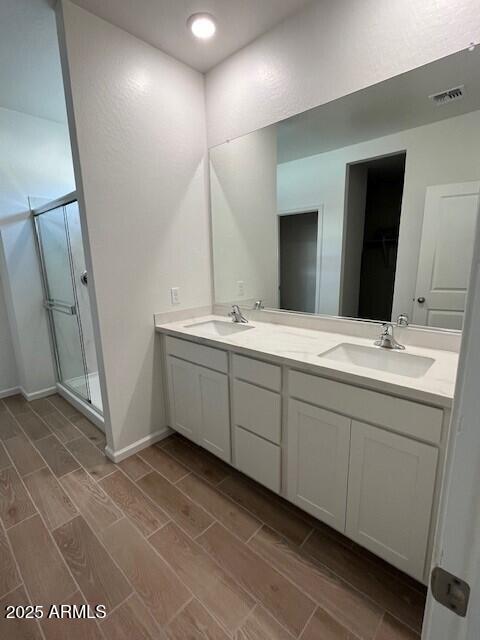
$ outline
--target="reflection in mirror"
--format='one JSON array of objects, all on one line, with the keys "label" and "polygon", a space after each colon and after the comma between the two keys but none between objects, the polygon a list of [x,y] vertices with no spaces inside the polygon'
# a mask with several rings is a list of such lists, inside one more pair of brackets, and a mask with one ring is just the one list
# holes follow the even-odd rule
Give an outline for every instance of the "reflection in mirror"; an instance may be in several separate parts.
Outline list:
[{"label": "reflection in mirror", "polygon": [[260,299],[267,308],[385,321],[406,313],[412,324],[461,330],[480,198],[480,50],[461,52],[211,149],[210,155],[211,201],[215,292],[215,303],[251,306]]}]

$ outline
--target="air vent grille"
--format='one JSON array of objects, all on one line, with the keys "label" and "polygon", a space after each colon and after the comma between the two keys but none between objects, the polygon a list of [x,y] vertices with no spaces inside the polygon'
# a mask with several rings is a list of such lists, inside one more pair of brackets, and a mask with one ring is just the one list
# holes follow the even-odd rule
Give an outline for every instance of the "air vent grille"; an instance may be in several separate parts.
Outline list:
[{"label": "air vent grille", "polygon": [[434,94],[430,95],[429,98],[437,105],[443,105],[463,98],[465,93],[464,85],[460,85],[460,86],[453,88]]}]

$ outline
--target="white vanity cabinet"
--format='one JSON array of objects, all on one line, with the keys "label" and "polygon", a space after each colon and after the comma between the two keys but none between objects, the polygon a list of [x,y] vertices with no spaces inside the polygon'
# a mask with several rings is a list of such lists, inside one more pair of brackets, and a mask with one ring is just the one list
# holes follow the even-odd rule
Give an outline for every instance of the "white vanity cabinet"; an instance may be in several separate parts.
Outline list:
[{"label": "white vanity cabinet", "polygon": [[433,538],[433,519],[436,513],[448,428],[448,410],[293,369],[289,367],[188,341],[165,336],[169,407],[169,423],[172,428],[210,451],[269,489],[282,495],[302,509],[415,578],[424,582],[428,574],[428,560]]},{"label": "white vanity cabinet", "polygon": [[[167,338],[166,348],[167,354],[168,386],[170,426],[181,434],[202,446],[227,462],[231,462],[231,445],[228,365],[225,352],[171,338]],[[214,367],[220,369],[216,370],[208,367]]]},{"label": "white vanity cabinet", "polygon": [[[423,581],[437,475],[438,448],[434,444],[440,442],[444,411],[432,407],[296,371],[289,374],[289,408],[287,430],[287,497],[297,505],[415,578]],[[432,443],[419,442],[420,438]]]},{"label": "white vanity cabinet", "polygon": [[429,532],[437,466],[438,450],[434,447],[367,424],[353,421],[351,435],[351,447],[349,472],[346,534],[361,545],[417,579],[422,580]]},{"label": "white vanity cabinet", "polygon": [[290,400],[288,410],[287,481],[287,498],[306,511],[341,532],[345,531],[351,422],[348,418],[296,400]]}]

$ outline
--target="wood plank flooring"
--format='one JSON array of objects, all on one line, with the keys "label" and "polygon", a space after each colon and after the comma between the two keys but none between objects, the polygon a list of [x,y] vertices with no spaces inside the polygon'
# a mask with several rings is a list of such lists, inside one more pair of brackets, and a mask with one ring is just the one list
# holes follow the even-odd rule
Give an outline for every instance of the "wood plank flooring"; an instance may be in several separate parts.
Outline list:
[{"label": "wood plank flooring", "polygon": [[[425,603],[424,587],[178,435],[172,436],[116,465],[104,456],[105,436],[58,395],[28,403],[17,395],[0,402],[0,637],[11,639],[58,640],[68,637],[74,640],[366,640],[419,640]],[[106,604],[108,614],[104,620],[6,620],[3,613],[8,604],[77,604]]]},{"label": "wood plank flooring", "polygon": [[77,512],[72,502],[65,492],[52,472],[46,466],[30,474],[24,478],[25,484],[38,510],[42,515],[48,529],[52,530],[69,521]]}]

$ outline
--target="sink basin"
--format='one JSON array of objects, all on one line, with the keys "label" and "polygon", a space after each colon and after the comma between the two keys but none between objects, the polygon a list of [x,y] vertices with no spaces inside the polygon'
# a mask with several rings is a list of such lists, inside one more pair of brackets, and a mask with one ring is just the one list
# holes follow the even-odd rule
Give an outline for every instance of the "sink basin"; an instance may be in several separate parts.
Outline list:
[{"label": "sink basin", "polygon": [[323,353],[319,354],[320,357],[339,362],[347,363],[358,366],[387,372],[393,374],[415,378],[423,376],[430,368],[434,364],[434,359],[430,358],[406,353],[402,351],[392,351],[377,347],[370,347],[348,343],[342,343],[337,346]]},{"label": "sink basin", "polygon": [[246,324],[234,323],[230,321],[212,320],[185,325],[184,328],[194,329],[203,334],[209,336],[222,336],[222,337],[240,333],[246,330],[253,329],[254,327]]}]

